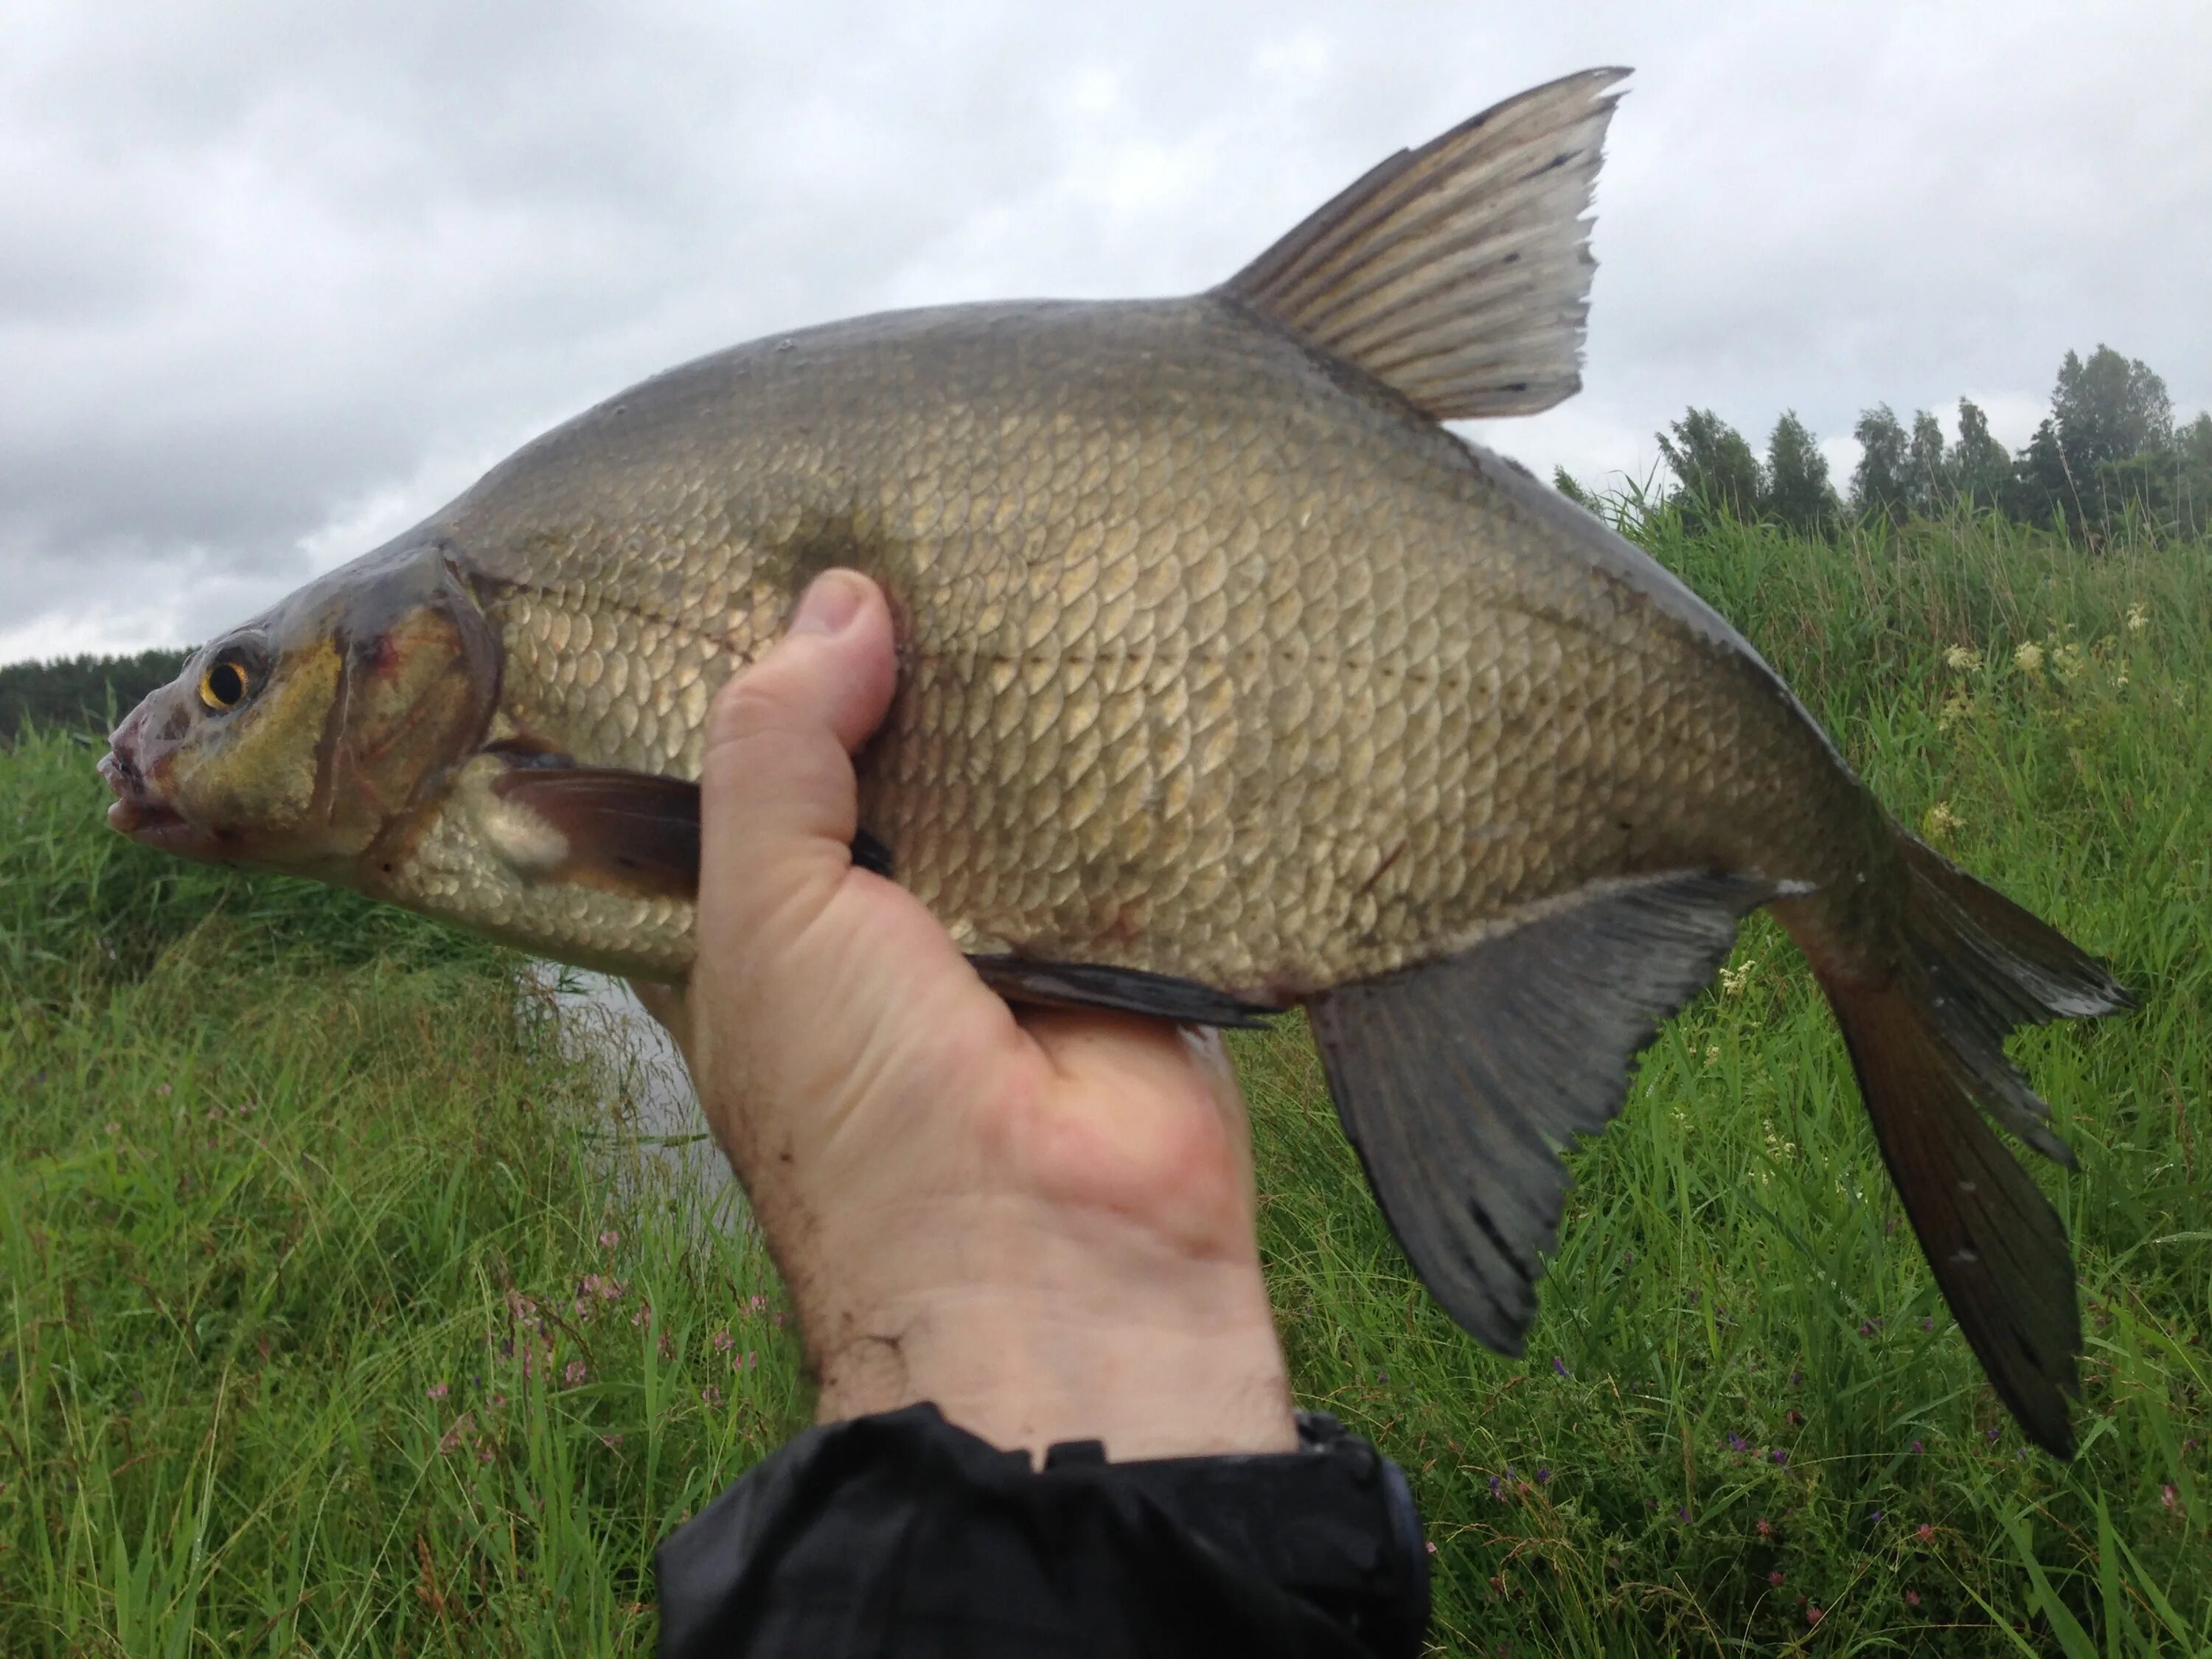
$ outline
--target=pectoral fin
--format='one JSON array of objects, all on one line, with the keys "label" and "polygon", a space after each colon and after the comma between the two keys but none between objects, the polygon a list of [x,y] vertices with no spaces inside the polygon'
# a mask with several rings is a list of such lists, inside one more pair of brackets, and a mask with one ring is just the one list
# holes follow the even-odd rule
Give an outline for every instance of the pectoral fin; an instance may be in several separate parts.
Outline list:
[{"label": "pectoral fin", "polygon": [[[527,763],[514,763],[491,783],[492,793],[507,806],[525,812],[534,823],[519,823],[509,830],[514,860],[526,869],[533,852],[540,878],[573,880],[647,897],[692,898],[697,887],[700,845],[699,788],[696,784],[665,775],[562,764],[555,757],[535,757]],[[533,830],[547,831],[540,843],[526,844]]]},{"label": "pectoral fin", "polygon": [[1601,1131],[1624,1103],[1631,1060],[1723,961],[1746,911],[1802,888],[1747,875],[1687,872],[1592,886],[1455,955],[1410,970],[1324,993],[1309,1009],[1338,1112],[1393,1231],[1425,1285],[1456,1322],[1494,1350],[1518,1355],[1534,1310],[1534,1282],[1555,1240],[1569,1180],[1559,1154],[1574,1134]]},{"label": "pectoral fin", "polygon": [[[672,776],[623,769],[584,767],[557,753],[514,748],[491,751],[503,767],[489,787],[501,810],[489,815],[486,829],[508,862],[535,878],[572,880],[647,897],[695,898],[700,858],[700,792],[697,784]],[[862,829],[850,848],[855,866],[887,877],[892,873],[892,853],[878,837]]]}]

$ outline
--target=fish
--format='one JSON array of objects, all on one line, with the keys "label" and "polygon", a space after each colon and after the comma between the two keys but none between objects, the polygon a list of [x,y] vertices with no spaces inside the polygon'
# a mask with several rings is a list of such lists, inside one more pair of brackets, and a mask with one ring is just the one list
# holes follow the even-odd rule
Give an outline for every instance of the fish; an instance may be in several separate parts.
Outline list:
[{"label": "fish", "polygon": [[1589,210],[1624,70],[1592,70],[1525,92],[1371,169],[1218,287],[1167,300],[988,302],[863,316],[733,347],[656,375],[538,438],[417,526],[206,644],[118,726],[103,762],[115,829],[174,854],[311,876],[582,966],[675,982],[692,958],[703,728],[716,690],[774,643],[812,577],[842,566],[879,582],[896,618],[899,689],[860,763],[859,863],[914,892],[1006,999],[1235,1026],[1304,1006],[1340,1119],[1391,1229],[1431,1296],[1483,1344],[1520,1354],[1569,1188],[1561,1152],[1622,1109],[1637,1054],[1719,969],[1748,912],[1767,908],[1807,957],[1840,1026],[1879,1149],[1946,1300],[1998,1395],[2038,1445],[2068,1455],[2082,1338],[2064,1224],[1996,1128],[2063,1164],[2071,1155],[2002,1043],[2014,1028],[2131,1006],[2103,964],[1901,828],[1737,629],[1612,527],[1445,423],[1540,411],[1578,390],[1592,271]]}]

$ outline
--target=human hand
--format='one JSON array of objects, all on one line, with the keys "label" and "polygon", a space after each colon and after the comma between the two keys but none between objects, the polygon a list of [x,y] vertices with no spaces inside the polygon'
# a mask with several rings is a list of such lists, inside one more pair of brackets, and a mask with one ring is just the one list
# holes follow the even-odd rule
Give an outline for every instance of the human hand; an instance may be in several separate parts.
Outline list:
[{"label": "human hand", "polygon": [[910,893],[850,862],[857,808],[852,756],[885,715],[895,685],[892,623],[880,590],[854,572],[831,571],[809,588],[785,640],[725,689],[711,712],[704,766],[698,955],[687,993],[638,988],[683,1048],[706,1115],[740,1180],[789,1289],[820,1390],[817,1420],[828,1421],[933,1400],[951,1421],[1003,1448],[1099,1438],[1114,1459],[1287,1449],[1297,1444],[1285,1365],[1259,1269],[1249,1120],[1218,1036],[1110,1013],[1012,1009],[977,978],[939,921]]}]

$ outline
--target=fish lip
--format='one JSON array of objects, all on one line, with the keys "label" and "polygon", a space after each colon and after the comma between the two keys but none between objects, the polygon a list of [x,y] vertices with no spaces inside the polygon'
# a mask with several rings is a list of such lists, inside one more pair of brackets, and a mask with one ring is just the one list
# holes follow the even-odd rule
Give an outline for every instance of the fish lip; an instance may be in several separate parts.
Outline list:
[{"label": "fish lip", "polygon": [[125,756],[112,749],[98,763],[97,770],[117,798],[107,809],[107,821],[111,828],[143,844],[182,853],[200,847],[207,838],[177,810],[152,794],[137,767]]}]

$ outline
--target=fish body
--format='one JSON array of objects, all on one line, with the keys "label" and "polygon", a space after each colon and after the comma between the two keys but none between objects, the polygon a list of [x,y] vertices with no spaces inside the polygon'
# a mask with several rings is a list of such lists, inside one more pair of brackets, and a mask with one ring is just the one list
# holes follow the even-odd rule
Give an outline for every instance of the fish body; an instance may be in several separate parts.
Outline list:
[{"label": "fish body", "polygon": [[[453,560],[477,594],[506,666],[493,738],[524,738],[590,766],[697,777],[707,704],[721,681],[779,636],[797,592],[829,565],[856,568],[882,582],[899,617],[901,693],[863,768],[862,823],[968,950],[1147,969],[1275,1005],[1458,949],[1516,908],[1599,877],[1687,867],[1766,868],[1837,890],[1889,843],[1864,794],[1754,653],[1692,592],[1584,514],[1374,385],[1347,377],[1227,295],[1153,303],[963,307],[846,323],[726,352],[638,386],[532,445],[410,538],[422,561]],[[476,856],[472,819],[431,833],[384,895],[524,934],[532,946],[628,972],[680,974],[690,951],[687,907],[640,907],[611,892],[587,921],[576,896]],[[1788,823],[1713,811],[1716,800],[1771,802]]]},{"label": "fish body", "polygon": [[179,852],[311,872],[577,963],[675,980],[690,964],[703,726],[714,691],[774,641],[814,574],[847,566],[882,584],[898,625],[899,693],[860,764],[864,857],[913,890],[1007,995],[1231,1023],[1298,1002],[1310,1007],[1337,1102],[1399,1238],[1447,1308],[1485,1340],[1516,1352],[1566,1189],[1558,1148],[1618,1110],[1633,1053],[1718,967],[1745,910],[1770,903],[1813,961],[1844,1024],[1882,1147],[1944,1288],[2000,1391],[2045,1444],[2063,1447],[2080,1331],[2063,1227],[1979,1114],[2063,1156],[2000,1042],[2014,1024],[2120,1006],[2124,993],[2063,939],[1904,835],[1748,643],[1689,590],[1600,522],[1440,421],[1546,406],[1573,389],[1589,264],[1582,219],[1612,98],[1601,71],[1538,88],[1376,170],[1220,289],[1167,301],[966,306],[866,318],[738,347],[659,375],[534,441],[432,519],[210,647],[118,729],[108,763],[118,825]]}]

